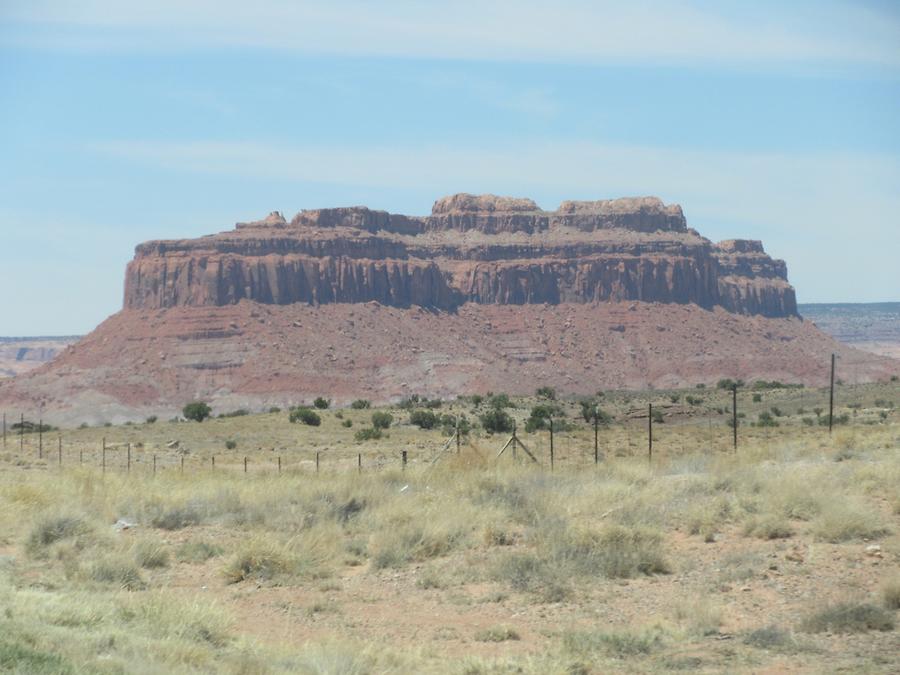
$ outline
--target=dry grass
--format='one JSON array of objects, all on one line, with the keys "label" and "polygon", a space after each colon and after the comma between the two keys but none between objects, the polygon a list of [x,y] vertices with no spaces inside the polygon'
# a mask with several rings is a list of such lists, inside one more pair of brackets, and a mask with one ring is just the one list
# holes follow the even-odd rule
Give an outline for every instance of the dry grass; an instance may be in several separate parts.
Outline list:
[{"label": "dry grass", "polygon": [[[430,464],[428,448],[441,443],[440,433],[410,429],[399,412],[390,439],[362,445],[364,470],[358,473],[352,433],[327,411],[320,429],[290,427],[304,442],[330,444],[319,475],[302,454],[291,455],[275,414],[222,419],[205,426],[161,423],[104,431],[136,442],[145,430],[148,453],[176,435],[190,451],[184,476],[174,454],[166,457],[154,479],[144,472],[137,449],[132,473],[88,467],[2,464],[0,475],[0,545],[8,549],[0,557],[0,669],[15,672],[131,672],[138,661],[150,672],[442,672],[458,660],[460,672],[654,672],[683,668],[742,671],[771,665],[769,651],[788,659],[798,651],[794,630],[817,647],[803,653],[812,660],[829,649],[829,632],[868,631],[867,640],[892,631],[900,590],[896,578],[883,579],[879,597],[811,612],[793,597],[779,596],[792,612],[745,602],[761,590],[772,594],[785,578],[808,589],[825,564],[832,584],[878,572],[897,562],[900,468],[896,424],[843,429],[837,439],[786,416],[778,429],[744,429],[739,454],[710,446],[709,425],[668,418],[652,466],[645,460],[639,428],[623,423],[603,432],[607,461],[595,468],[589,451],[593,437],[580,428],[557,437],[557,470],[467,453]],[[245,476],[239,454],[221,454],[223,438],[238,438],[242,449],[255,447]],[[865,649],[840,656],[846,670],[866,669]],[[419,611],[426,621],[419,632],[390,627]],[[791,392],[771,392],[765,402],[792,411]],[[877,539],[885,559],[866,559],[863,546]],[[741,636],[729,643],[730,657],[717,647],[722,633]],[[282,476],[274,471],[272,446],[285,457]],[[545,434],[526,439],[543,459]],[[406,472],[398,464],[399,448],[412,448]],[[372,412],[348,410],[344,417],[362,423]],[[442,625],[443,614],[479,617]],[[208,467],[207,440],[217,456],[215,473]],[[607,406],[620,414],[631,405],[623,399]],[[121,518],[137,525],[121,532],[112,527]],[[474,433],[483,450],[493,446]],[[814,660],[812,670],[833,664]],[[247,620],[265,624],[250,631]]]}]

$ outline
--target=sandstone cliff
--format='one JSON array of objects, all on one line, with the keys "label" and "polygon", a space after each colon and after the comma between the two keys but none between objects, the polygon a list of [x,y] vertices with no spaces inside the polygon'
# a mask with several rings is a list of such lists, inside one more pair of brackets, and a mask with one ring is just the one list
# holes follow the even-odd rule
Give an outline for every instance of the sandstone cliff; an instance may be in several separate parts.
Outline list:
[{"label": "sandstone cliff", "polygon": [[183,306],[224,306],[245,299],[268,304],[377,302],[397,307],[420,306],[453,311],[465,303],[500,304],[586,303],[612,301],[639,301],[720,306],[735,313],[780,317],[797,315],[794,291],[788,283],[785,264],[766,255],[759,242],[736,240],[716,245],[688,228],[681,208],[650,197],[599,201],[566,201],[554,212],[543,211],[530,199],[459,194],[437,200],[428,217],[413,217],[356,207],[300,211],[289,223],[277,211],[256,222],[238,223],[235,230],[194,240],[148,242],[139,246],[126,274],[125,308],[150,309]]}]

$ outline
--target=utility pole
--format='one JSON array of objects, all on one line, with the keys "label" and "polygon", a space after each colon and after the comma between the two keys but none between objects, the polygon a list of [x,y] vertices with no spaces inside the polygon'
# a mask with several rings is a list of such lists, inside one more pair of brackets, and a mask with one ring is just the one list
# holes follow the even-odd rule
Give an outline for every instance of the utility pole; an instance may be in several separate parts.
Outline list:
[{"label": "utility pole", "polygon": [[553,419],[551,416],[549,420],[550,444],[550,464],[551,472],[554,468],[554,428]]}]

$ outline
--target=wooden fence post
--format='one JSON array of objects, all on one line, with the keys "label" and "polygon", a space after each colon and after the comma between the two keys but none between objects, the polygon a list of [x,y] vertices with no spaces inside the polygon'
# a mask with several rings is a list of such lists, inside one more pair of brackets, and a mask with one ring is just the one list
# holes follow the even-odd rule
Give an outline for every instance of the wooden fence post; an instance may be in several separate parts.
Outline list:
[{"label": "wooden fence post", "polygon": [[733,388],[733,406],[732,404],[733,412],[733,448],[736,452],[737,448],[738,425],[737,408],[737,384]]},{"label": "wooden fence post", "polygon": [[131,443],[127,443],[127,467],[126,472],[130,474],[131,458]]},{"label": "wooden fence post", "polygon": [[405,470],[407,465],[407,451],[403,449],[402,454],[402,466],[403,470]]},{"label": "wooden fence post", "polygon": [[58,465],[61,466],[62,464],[62,440],[60,435],[58,438]]},{"label": "wooden fence post", "polygon": [[653,412],[652,403],[648,403],[648,462],[652,462],[653,436],[652,438],[653,420]]},{"label": "wooden fence post", "polygon": [[320,468],[320,452],[316,450],[315,458],[315,462],[316,472],[318,475]]},{"label": "wooden fence post", "polygon": [[156,472],[157,458],[157,457],[154,453],[153,457],[152,466],[152,473],[155,477]]},{"label": "wooden fence post", "polygon": [[281,458],[279,455],[277,459],[278,469],[278,473],[280,476],[281,472]]},{"label": "wooden fence post", "polygon": [[549,422],[550,444],[550,464],[551,472],[554,468],[554,428],[553,419],[554,418],[550,417]]},{"label": "wooden fence post", "polygon": [[245,475],[247,473],[248,459],[245,455],[243,463],[244,465],[244,471]]},{"label": "wooden fence post", "polygon": [[829,407],[829,434],[832,434],[833,420],[834,394],[835,368],[835,354],[832,352],[831,359],[830,390]]}]

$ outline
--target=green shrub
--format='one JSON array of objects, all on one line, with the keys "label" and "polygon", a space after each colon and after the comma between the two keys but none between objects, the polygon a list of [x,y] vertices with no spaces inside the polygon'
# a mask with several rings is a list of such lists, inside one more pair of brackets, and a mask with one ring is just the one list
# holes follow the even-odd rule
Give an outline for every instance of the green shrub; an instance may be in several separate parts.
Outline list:
[{"label": "green shrub", "polygon": [[772,415],[767,411],[762,411],[758,416],[757,427],[776,427],[780,426],[778,421],[774,419]]},{"label": "green shrub", "polygon": [[383,435],[381,428],[367,427],[358,430],[355,434],[354,437],[357,442],[382,439]]},{"label": "green shrub", "polygon": [[752,396],[752,401],[756,403],[761,402],[762,400],[762,395],[759,393],[754,393]]},{"label": "green shrub", "polygon": [[439,417],[433,412],[429,410],[423,410],[419,409],[411,412],[409,422],[415,425],[422,429],[433,429],[439,423]]},{"label": "green shrub", "polygon": [[323,410],[330,408],[330,400],[322,397],[318,397],[314,399],[313,404],[315,408]]},{"label": "green shrub", "polygon": [[448,414],[445,414],[440,417],[440,422],[444,435],[451,435],[455,433],[458,425],[458,428],[461,435],[467,435],[470,431],[470,424],[468,420],[464,415],[456,416]]},{"label": "green shrub", "polygon": [[293,423],[299,422],[311,426],[320,426],[321,422],[321,418],[316,412],[309,408],[300,406],[290,410],[289,417],[289,421]]},{"label": "green shrub", "polygon": [[735,380],[729,378],[719,379],[716,386],[719,389],[731,390],[735,388],[740,388],[745,385],[744,381],[739,379]]},{"label": "green shrub", "polygon": [[596,416],[598,424],[607,425],[612,422],[612,416],[600,409],[596,400],[588,398],[579,401],[581,418],[586,422],[593,423]]},{"label": "green shrub", "polygon": [[512,417],[503,410],[497,408],[493,408],[480,415],[479,419],[482,427],[489,433],[496,433],[511,432],[514,424]]},{"label": "green shrub", "polygon": [[276,414],[281,412],[281,408],[277,406],[273,406],[268,409],[268,413],[271,414]]},{"label": "green shrub", "polygon": [[237,447],[237,443],[235,440],[229,439],[225,441],[225,448],[229,450],[233,450]]},{"label": "green shrub", "polygon": [[394,421],[393,417],[389,412],[380,411],[372,413],[371,420],[373,426],[377,429],[388,429]]},{"label": "green shrub", "polygon": [[531,409],[529,417],[526,421],[525,428],[526,432],[532,433],[538,430],[549,429],[550,419],[561,416],[563,412],[559,406],[554,404],[540,404],[535,406]]},{"label": "green shrub", "polygon": [[183,407],[182,414],[185,419],[201,422],[210,416],[211,412],[210,406],[201,401],[196,401],[187,404]]},{"label": "green shrub", "polygon": [[512,404],[509,396],[504,393],[500,393],[496,394],[493,394],[488,397],[488,405],[495,409],[502,409],[512,407]]},{"label": "green shrub", "polygon": [[353,425],[353,421],[350,419],[344,419],[341,424],[345,428],[351,428]]},{"label": "green shrub", "polygon": [[653,408],[652,411],[652,419],[653,423],[658,424],[665,423],[663,412],[658,408]]},{"label": "green shrub", "polygon": [[352,402],[350,408],[358,410],[365,409],[369,409],[371,405],[370,401],[365,399],[357,399]]},{"label": "green shrub", "polygon": [[547,386],[543,386],[536,389],[536,397],[551,400],[556,400],[557,394],[554,388]]},{"label": "green shrub", "polygon": [[155,415],[150,415],[152,416],[147,417],[145,421],[146,424],[154,424],[158,419],[159,418]]},{"label": "green shrub", "polygon": [[478,394],[474,394],[469,397],[469,400],[473,406],[479,406],[484,401],[484,397]]},{"label": "green shrub", "polygon": [[239,409],[226,413],[222,413],[217,416],[220,418],[231,418],[245,416],[249,415],[250,411],[246,409]]}]

